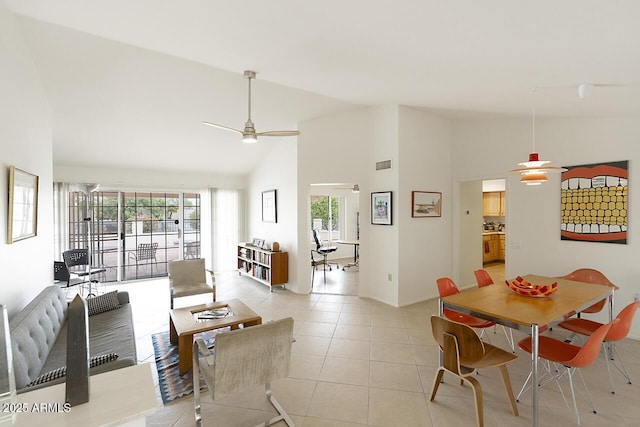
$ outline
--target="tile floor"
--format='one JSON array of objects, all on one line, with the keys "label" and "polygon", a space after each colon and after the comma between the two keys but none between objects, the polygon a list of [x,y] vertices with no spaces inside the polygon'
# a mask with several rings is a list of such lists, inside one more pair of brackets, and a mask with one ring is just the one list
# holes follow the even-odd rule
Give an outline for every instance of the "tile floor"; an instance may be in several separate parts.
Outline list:
[{"label": "tile floor", "polygon": [[[295,319],[295,337],[290,376],[272,384],[275,395],[299,427],[389,426],[475,426],[475,418],[472,391],[447,375],[433,403],[428,400],[437,363],[437,351],[428,324],[429,315],[437,313],[437,299],[399,309],[355,296],[323,295],[318,294],[298,295],[279,289],[269,294],[267,287],[232,272],[217,275],[219,300],[239,297],[267,320],[290,316]],[[589,412],[580,384],[578,388],[578,403],[583,426],[640,426],[640,407],[637,403],[640,395],[640,342],[627,339],[617,346],[635,383],[629,386],[618,372],[613,372],[618,394],[610,394],[602,357],[595,366],[584,369],[584,376],[598,409],[597,415]],[[110,286],[129,291],[134,310],[139,362],[154,363],[150,334],[168,330],[168,279]],[[252,426],[270,417],[273,412],[267,407],[262,389],[257,389],[213,403],[205,393],[203,408],[204,426]],[[526,395],[519,404],[520,417],[512,416],[498,370],[486,369],[477,376],[483,388],[485,426],[529,426],[531,422],[530,397]],[[550,384],[540,390],[540,426],[575,426],[573,414],[565,405],[555,385]],[[147,419],[147,426],[194,426],[191,396],[164,406],[158,392],[158,411]],[[520,357],[509,366],[512,385],[516,394],[529,372],[530,360],[527,354],[517,350]],[[498,327],[498,334],[488,334],[493,344],[508,348],[504,335]],[[199,296],[180,299],[181,306],[199,303]],[[524,334],[513,332],[518,339]]]}]

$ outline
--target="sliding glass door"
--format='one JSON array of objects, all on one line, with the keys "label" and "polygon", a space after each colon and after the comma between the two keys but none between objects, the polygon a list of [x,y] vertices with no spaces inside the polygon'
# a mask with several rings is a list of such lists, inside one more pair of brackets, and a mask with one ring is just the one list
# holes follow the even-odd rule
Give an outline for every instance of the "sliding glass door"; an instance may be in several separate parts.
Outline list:
[{"label": "sliding glass door", "polygon": [[163,192],[105,192],[92,193],[74,192],[69,193],[69,248],[82,248],[91,247],[92,265],[107,268],[104,281],[128,280],[166,276],[168,263],[174,260],[200,257],[201,202],[199,193]]}]

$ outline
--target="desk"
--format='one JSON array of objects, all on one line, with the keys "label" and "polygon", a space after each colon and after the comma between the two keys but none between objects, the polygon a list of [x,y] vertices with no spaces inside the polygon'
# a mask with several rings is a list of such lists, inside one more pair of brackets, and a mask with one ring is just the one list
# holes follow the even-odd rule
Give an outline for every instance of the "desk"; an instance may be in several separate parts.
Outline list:
[{"label": "desk", "polygon": [[[534,275],[527,275],[523,277],[532,284],[549,284],[557,280],[558,290],[548,298],[537,298],[518,295],[513,292],[504,284],[500,284],[478,288],[467,289],[457,294],[441,298],[439,302],[439,313],[442,317],[443,308],[446,308],[465,313],[516,329],[529,329],[532,337],[532,363],[531,367],[532,377],[532,384],[538,384],[538,349],[539,327],[547,325],[574,311],[578,312],[607,297],[609,301],[609,318],[612,319],[613,311],[613,288],[600,285]],[[538,427],[538,387],[531,387],[532,405],[532,426]]]},{"label": "desk", "polygon": [[353,262],[348,264],[343,267],[343,272],[346,267],[359,267],[359,254],[358,256],[359,248],[359,240],[336,240],[336,243],[346,245],[353,245],[354,247],[354,260]]}]

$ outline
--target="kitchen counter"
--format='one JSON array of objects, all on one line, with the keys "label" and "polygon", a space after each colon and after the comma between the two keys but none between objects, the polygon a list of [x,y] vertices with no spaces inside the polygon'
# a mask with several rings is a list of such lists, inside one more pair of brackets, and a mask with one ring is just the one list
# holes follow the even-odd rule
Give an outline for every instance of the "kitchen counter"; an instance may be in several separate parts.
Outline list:
[{"label": "kitchen counter", "polygon": [[482,234],[485,235],[505,235],[505,232],[503,231],[498,231],[484,230]]}]

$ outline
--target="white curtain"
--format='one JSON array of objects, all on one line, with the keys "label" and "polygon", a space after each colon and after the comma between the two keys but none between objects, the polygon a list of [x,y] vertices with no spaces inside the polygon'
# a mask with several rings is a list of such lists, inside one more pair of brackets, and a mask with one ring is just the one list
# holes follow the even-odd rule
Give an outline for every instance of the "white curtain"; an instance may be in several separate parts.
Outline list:
[{"label": "white curtain", "polygon": [[69,223],[68,211],[69,199],[69,183],[59,182],[54,182],[53,185],[54,222],[54,260],[62,261],[62,253],[69,248],[68,242],[69,230],[68,231]]},{"label": "white curtain", "polygon": [[210,188],[211,211],[212,215],[211,219],[213,242],[212,240],[213,258],[213,267],[215,271],[231,271],[237,269],[237,243],[246,240],[246,221],[245,192],[241,189],[218,189]]}]

